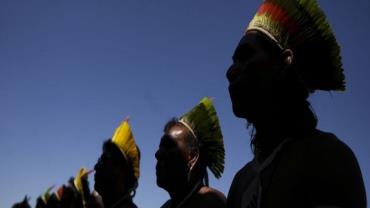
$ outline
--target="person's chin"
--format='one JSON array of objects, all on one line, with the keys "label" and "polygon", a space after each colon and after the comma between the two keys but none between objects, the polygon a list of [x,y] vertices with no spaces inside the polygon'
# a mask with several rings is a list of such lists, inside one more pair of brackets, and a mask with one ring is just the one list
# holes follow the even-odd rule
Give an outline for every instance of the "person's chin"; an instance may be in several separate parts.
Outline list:
[{"label": "person's chin", "polygon": [[236,117],[244,119],[249,123],[255,123],[256,119],[256,111],[247,111],[246,109],[234,108],[233,106],[233,112]]},{"label": "person's chin", "polygon": [[233,107],[233,112],[235,116],[239,118],[243,118],[244,114],[237,108]]},{"label": "person's chin", "polygon": [[95,177],[94,184],[94,190],[96,190],[100,195],[102,191],[101,187],[101,184],[99,180]]},{"label": "person's chin", "polygon": [[160,186],[161,180],[159,176],[158,170],[157,169],[155,173],[156,175],[156,182],[158,186]]},{"label": "person's chin", "polygon": [[158,187],[165,189],[166,189],[165,182],[166,181],[162,181],[164,180],[157,177],[156,182]]},{"label": "person's chin", "polygon": [[240,104],[241,103],[233,102],[232,105],[233,112],[236,117],[241,118],[246,118],[245,106]]},{"label": "person's chin", "polygon": [[166,179],[166,177],[161,176],[163,177],[161,177],[157,172],[156,182],[158,187],[159,187],[163,189],[167,190],[167,186],[168,182]]},{"label": "person's chin", "polygon": [[101,190],[99,186],[98,186],[96,182],[95,182],[94,186],[94,190],[96,190],[100,195]]}]

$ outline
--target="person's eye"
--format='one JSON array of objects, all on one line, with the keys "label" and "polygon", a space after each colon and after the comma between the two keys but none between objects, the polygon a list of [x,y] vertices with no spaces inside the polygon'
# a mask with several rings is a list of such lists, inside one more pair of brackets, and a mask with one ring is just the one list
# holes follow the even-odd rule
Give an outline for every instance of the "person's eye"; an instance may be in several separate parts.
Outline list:
[{"label": "person's eye", "polygon": [[251,58],[251,55],[252,57],[254,51],[253,50],[253,49],[247,46],[240,46],[242,47],[238,47],[233,56],[233,58],[232,56],[234,62],[244,62]]}]

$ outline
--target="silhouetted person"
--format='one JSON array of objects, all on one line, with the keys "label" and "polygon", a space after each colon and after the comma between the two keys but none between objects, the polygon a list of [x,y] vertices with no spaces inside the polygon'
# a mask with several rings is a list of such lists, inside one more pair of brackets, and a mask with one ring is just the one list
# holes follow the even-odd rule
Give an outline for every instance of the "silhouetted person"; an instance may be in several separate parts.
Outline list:
[{"label": "silhouetted person", "polygon": [[345,90],[344,78],[340,55],[340,49],[322,11],[314,0],[265,0],[248,27],[244,36],[237,47],[233,56],[233,63],[227,72],[227,77],[230,83],[229,90],[234,114],[238,117],[246,119],[253,127],[255,132],[252,138],[251,144],[254,154],[253,160],[244,166],[235,176],[228,195],[227,204],[229,208],[331,207],[366,208],[366,199],[363,181],[358,163],[350,148],[339,140],[334,134],[324,132],[316,129],[317,120],[307,100],[308,96],[316,90]]},{"label": "silhouetted person", "polygon": [[[58,192],[59,192],[60,195],[60,188],[57,193],[51,193],[53,186],[49,188],[48,187],[47,191],[36,199],[36,208],[62,208],[61,201],[60,202],[61,196],[57,196]],[[64,188],[64,187],[65,186],[61,187]]]},{"label": "silhouetted person", "polygon": [[37,198],[36,203],[36,208],[94,208],[99,206],[87,206],[87,202],[90,201],[93,196],[90,194],[88,180],[88,174],[92,171],[88,172],[85,168],[81,168],[78,173],[75,177],[71,177],[66,185],[61,185],[55,193],[51,193],[52,187],[48,188],[44,194]]},{"label": "silhouetted person", "polygon": [[135,208],[138,207],[134,204],[133,199],[138,185],[139,171],[139,165],[140,155],[139,150],[136,145],[131,130],[127,121],[125,120],[117,129],[111,140],[106,141],[103,145],[103,152],[95,166],[95,189],[101,197],[105,208]]},{"label": "silhouetted person", "polygon": [[207,166],[217,178],[221,177],[224,167],[224,150],[222,136],[216,113],[209,98],[205,98],[191,111],[183,116],[180,120],[176,119],[171,120],[165,125],[164,134],[160,142],[159,148],[155,155],[157,160],[156,170],[157,180],[157,185],[167,191],[170,196],[170,200],[165,203],[161,208],[218,208],[226,207],[226,198],[222,193],[208,186]]},{"label": "silhouetted person", "polygon": [[31,207],[28,202],[29,200],[27,196],[26,195],[22,202],[15,203],[12,207],[13,208],[31,208]]},{"label": "silhouetted person", "polygon": [[[59,204],[61,208],[84,208],[81,194],[78,192],[74,185],[74,178],[70,178],[67,185],[64,185],[64,189],[63,194],[62,194],[60,199]],[[50,203],[49,201],[48,204]]]},{"label": "silhouetted person", "polygon": [[62,208],[88,208],[87,204],[91,197],[88,180],[88,174],[92,172],[87,170],[86,168],[81,168],[75,177],[71,177],[69,180],[67,185],[63,186],[58,190],[59,192],[60,204]]}]

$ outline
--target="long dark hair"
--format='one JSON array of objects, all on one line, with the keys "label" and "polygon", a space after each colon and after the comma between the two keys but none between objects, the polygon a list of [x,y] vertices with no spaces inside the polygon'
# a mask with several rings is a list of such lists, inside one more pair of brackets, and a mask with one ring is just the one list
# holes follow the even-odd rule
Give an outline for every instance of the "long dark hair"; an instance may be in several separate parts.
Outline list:
[{"label": "long dark hair", "polygon": [[250,129],[251,139],[250,145],[255,155],[257,150],[263,150],[269,152],[283,139],[288,137],[293,138],[298,138],[311,132],[316,128],[318,121],[309,101],[307,100],[311,92],[308,89],[304,81],[301,77],[298,71],[299,63],[293,62],[292,64],[283,68],[284,72],[284,76],[277,87],[275,95],[271,99],[270,109],[265,109],[272,114],[271,119],[279,128],[274,129],[281,135],[276,135],[282,137],[274,141],[264,141],[263,137],[253,123],[248,123],[246,128]]}]

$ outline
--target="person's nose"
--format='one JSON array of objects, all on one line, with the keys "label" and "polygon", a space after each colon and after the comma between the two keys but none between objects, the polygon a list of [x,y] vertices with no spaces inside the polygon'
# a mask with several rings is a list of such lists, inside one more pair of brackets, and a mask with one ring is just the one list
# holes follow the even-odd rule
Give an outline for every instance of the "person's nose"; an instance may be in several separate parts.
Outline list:
[{"label": "person's nose", "polygon": [[230,83],[235,81],[240,75],[240,65],[235,63],[233,63],[229,68],[226,73],[226,76],[228,80]]},{"label": "person's nose", "polygon": [[155,158],[158,160],[159,160],[160,154],[158,149],[155,154]]},{"label": "person's nose", "polygon": [[96,171],[100,168],[101,164],[101,160],[100,157],[94,166],[94,170]]}]

